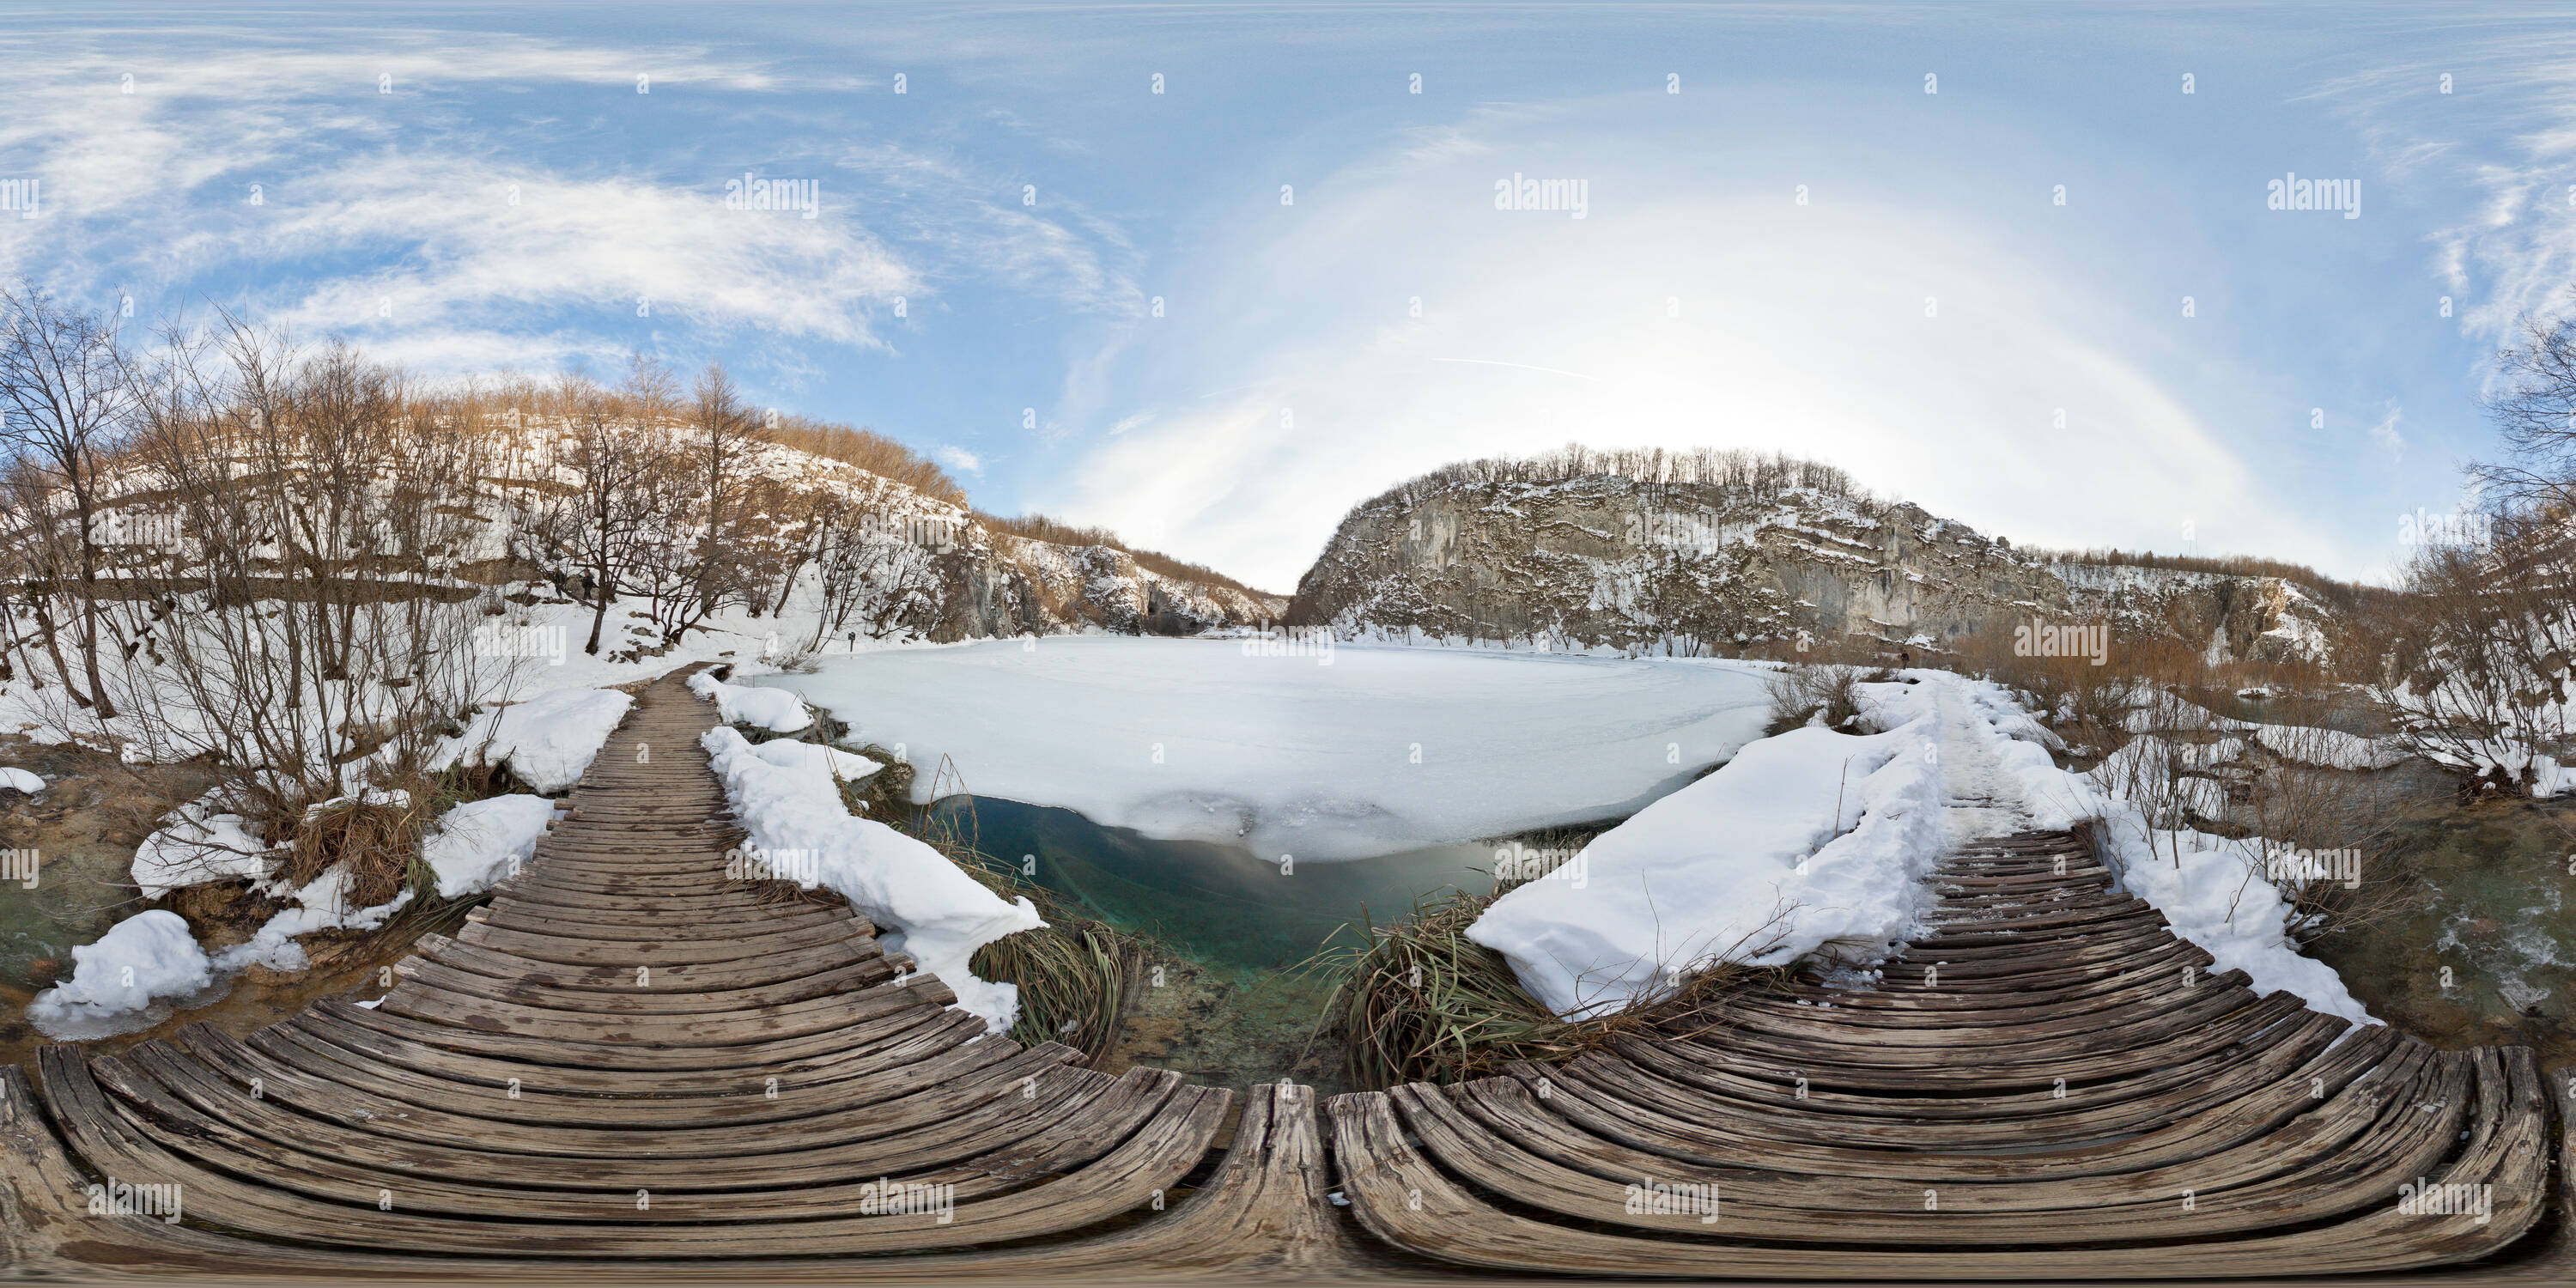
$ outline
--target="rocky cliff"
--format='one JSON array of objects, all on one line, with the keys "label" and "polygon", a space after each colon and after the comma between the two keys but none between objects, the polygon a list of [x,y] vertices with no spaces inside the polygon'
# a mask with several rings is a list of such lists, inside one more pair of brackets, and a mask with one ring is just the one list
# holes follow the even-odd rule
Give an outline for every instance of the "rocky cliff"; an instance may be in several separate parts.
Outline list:
[{"label": "rocky cliff", "polygon": [[2047,563],[1921,508],[1811,487],[1644,481],[1613,472],[1552,479],[1421,479],[1352,511],[1298,587],[1283,621],[1353,635],[1544,641],[1560,645],[1709,656],[1785,646],[1800,635],[1943,643],[1995,622],[2023,617],[2110,616],[2124,628],[2172,632],[2226,660],[2321,656],[2327,647],[2326,606],[2294,584],[2273,578]]}]

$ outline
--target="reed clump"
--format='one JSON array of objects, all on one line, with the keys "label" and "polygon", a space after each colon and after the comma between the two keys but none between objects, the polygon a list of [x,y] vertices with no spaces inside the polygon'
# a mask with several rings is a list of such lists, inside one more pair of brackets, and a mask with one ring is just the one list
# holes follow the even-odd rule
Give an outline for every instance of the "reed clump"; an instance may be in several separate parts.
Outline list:
[{"label": "reed clump", "polygon": [[1344,1049],[1345,1071],[1354,1087],[1382,1090],[1413,1082],[1452,1083],[1497,1074],[1513,1062],[1559,1063],[1628,1035],[1702,1036],[1724,1028],[1729,998],[1786,981],[1790,966],[1747,966],[1728,957],[1758,957],[1777,937],[1777,920],[1731,950],[1703,959],[1665,990],[1630,1006],[1577,1020],[1559,1018],[1527,994],[1503,956],[1464,935],[1498,895],[1456,891],[1415,905],[1412,915],[1388,925],[1364,925],[1361,942],[1327,947],[1307,967],[1340,975],[1309,1043],[1338,1042]]}]

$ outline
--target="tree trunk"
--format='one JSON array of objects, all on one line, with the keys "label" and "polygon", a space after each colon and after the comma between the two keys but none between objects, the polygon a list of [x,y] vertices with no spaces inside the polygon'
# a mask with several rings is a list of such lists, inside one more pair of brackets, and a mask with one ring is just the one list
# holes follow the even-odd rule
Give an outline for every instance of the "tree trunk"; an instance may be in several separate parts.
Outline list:
[{"label": "tree trunk", "polygon": [[83,629],[81,643],[86,678],[90,688],[96,714],[102,718],[113,718],[118,714],[105,691],[97,657],[99,628],[97,605],[95,544],[91,528],[95,505],[86,494],[77,495],[77,515],[80,525],[81,589]]},{"label": "tree trunk", "polygon": [[585,648],[586,653],[594,656],[598,654],[608,605],[614,597],[604,579],[596,591],[596,604],[593,623]]}]

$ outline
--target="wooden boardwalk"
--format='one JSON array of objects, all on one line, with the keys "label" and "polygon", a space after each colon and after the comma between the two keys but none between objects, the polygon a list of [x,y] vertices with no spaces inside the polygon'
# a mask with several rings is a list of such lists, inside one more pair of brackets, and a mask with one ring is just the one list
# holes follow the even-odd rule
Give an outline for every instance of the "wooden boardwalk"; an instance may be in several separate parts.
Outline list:
[{"label": "wooden boardwalk", "polygon": [[[1350,1201],[1375,1235],[1426,1255],[1496,1270],[1796,1279],[2042,1279],[2333,1275],[2445,1265],[2492,1255],[2528,1235],[2551,1202],[2551,1095],[2528,1048],[2450,1052],[2306,1010],[2290,993],[2255,994],[2242,971],[2219,972],[2144,902],[2115,892],[2085,843],[2062,831],[1984,840],[1944,862],[1937,927],[1859,992],[1813,981],[1735,1003],[1722,1036],[1621,1042],[1614,1051],[1467,1084],[1335,1097],[1329,1106],[1336,1157]],[[2400,1211],[2401,1185],[2485,1186],[2485,1217]]]},{"label": "wooden boardwalk", "polygon": [[[1330,1153],[1310,1089],[1258,1086],[1243,1099],[1154,1070],[1098,1074],[1068,1048],[993,1038],[847,910],[725,879],[735,829],[699,741],[714,714],[672,678],[650,686],[525,870],[453,937],[424,939],[379,1008],[327,1002],[241,1041],[202,1025],[115,1057],[47,1048],[40,1097],[15,1068],[0,1070],[0,1252],[16,1273],[284,1277],[358,1274],[879,1278],[1402,1277],[1465,1272],[1842,1279],[2310,1275],[2443,1265],[2503,1250],[2533,1230],[2550,1198],[2550,1097],[2527,1050],[2440,1053],[2377,1028],[2357,1033],[2210,966],[2060,833],[1989,841],[1944,867],[1942,927],[1865,992],[1811,985],[1741,1001],[1723,1038],[1648,1042],[1461,1086],[1342,1096],[1329,1103]],[[2420,1179],[2491,1187],[2488,1219],[2399,1213],[2396,1187]],[[92,1185],[178,1185],[183,1219],[91,1215]]]}]

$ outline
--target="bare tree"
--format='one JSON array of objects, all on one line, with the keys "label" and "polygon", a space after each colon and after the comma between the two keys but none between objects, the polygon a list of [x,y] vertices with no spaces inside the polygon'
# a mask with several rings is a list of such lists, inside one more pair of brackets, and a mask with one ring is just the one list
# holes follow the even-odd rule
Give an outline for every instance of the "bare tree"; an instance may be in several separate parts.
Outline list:
[{"label": "bare tree", "polygon": [[720,362],[708,364],[695,383],[691,424],[698,487],[703,490],[703,532],[695,548],[694,591],[685,617],[674,623],[666,638],[674,643],[685,631],[714,613],[729,596],[744,595],[746,606],[757,610],[757,596],[750,593],[745,563],[762,521],[744,505],[746,455],[757,448],[757,419]]},{"label": "bare tree", "polygon": [[[137,446],[137,479],[176,512],[169,576],[116,602],[151,648],[127,658],[114,681],[143,749],[159,760],[206,756],[223,770],[234,805],[275,825],[270,838],[297,837],[288,875],[307,880],[344,853],[399,856],[408,850],[356,842],[315,807],[407,784],[410,803],[380,817],[399,829],[423,805],[426,755],[448,722],[488,693],[509,667],[477,646],[478,598],[448,575],[478,520],[454,501],[480,473],[479,448],[454,407],[418,393],[401,375],[338,345],[306,356],[234,322],[210,344],[180,343],[138,379],[144,431]],[[378,863],[364,873],[368,902],[387,897],[402,867]]]},{"label": "bare tree", "polygon": [[2525,318],[2522,339],[2498,353],[2499,389],[2487,399],[2486,410],[2499,427],[2510,460],[2473,466],[2471,476],[2513,503],[2565,512],[2576,511],[2576,313],[2553,319]]},{"label": "bare tree", "polygon": [[131,425],[135,405],[112,313],[80,313],[24,282],[14,289],[0,288],[0,411],[6,412],[0,435],[31,473],[24,481],[37,495],[26,497],[38,526],[50,526],[64,507],[73,536],[70,563],[48,571],[57,586],[66,571],[73,581],[79,627],[78,642],[88,694],[68,685],[75,700],[104,720],[118,714],[104,690],[99,658],[102,625],[98,589],[101,562],[97,524],[106,484],[103,476]]},{"label": "bare tree", "polygon": [[546,544],[581,568],[594,614],[584,651],[596,655],[600,649],[607,612],[660,516],[653,513],[655,476],[664,468],[652,403],[657,390],[649,372],[640,372],[617,394],[582,376],[565,375],[551,392],[549,412],[568,442],[561,463],[572,476],[570,488],[546,500],[536,526]]},{"label": "bare tree", "polygon": [[2576,556],[2566,525],[2545,511],[2489,515],[2490,541],[2423,546],[2407,570],[2406,597],[2376,620],[2375,643],[2386,663],[2373,692],[2397,721],[2405,749],[2498,788],[2518,792],[2529,788],[2533,753],[2564,748],[2569,741],[2568,710],[2576,701]]}]

